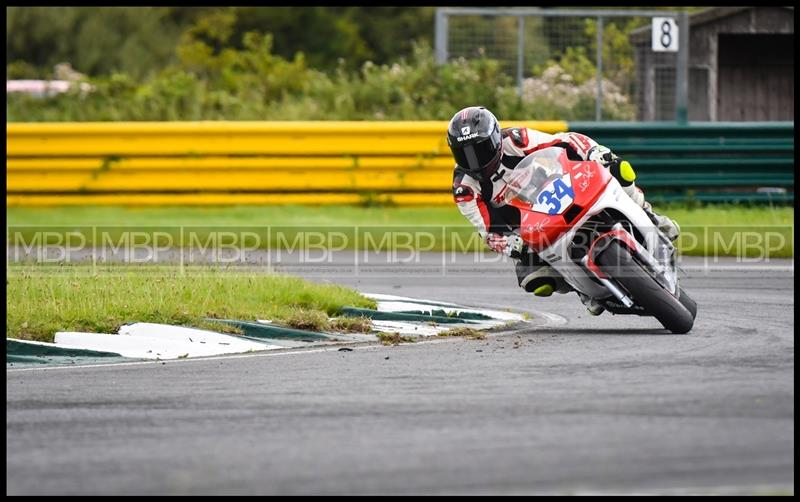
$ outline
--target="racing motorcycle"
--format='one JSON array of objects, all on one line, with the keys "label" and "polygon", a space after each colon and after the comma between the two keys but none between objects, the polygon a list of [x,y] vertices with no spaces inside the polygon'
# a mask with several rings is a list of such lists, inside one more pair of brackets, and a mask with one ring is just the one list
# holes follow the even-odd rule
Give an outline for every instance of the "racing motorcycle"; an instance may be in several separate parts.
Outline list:
[{"label": "racing motorcycle", "polygon": [[675,261],[675,248],[642,208],[624,192],[621,185],[602,165],[592,161],[570,161],[564,148],[550,147],[531,153],[513,169],[502,174],[505,184],[491,201],[497,205],[510,205],[520,209],[520,225],[517,231],[527,246],[560,273],[586,304],[599,305],[614,314],[630,314],[655,317],[664,327],[674,333],[688,333],[692,328],[697,310],[696,304],[679,285]]}]

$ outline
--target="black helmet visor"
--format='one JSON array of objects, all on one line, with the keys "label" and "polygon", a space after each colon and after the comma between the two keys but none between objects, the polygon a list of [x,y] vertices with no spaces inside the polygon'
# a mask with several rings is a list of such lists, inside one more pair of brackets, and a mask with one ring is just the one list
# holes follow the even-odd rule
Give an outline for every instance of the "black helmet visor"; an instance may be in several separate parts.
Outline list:
[{"label": "black helmet visor", "polygon": [[453,154],[457,164],[469,171],[477,173],[481,172],[495,157],[497,153],[500,139],[500,134],[493,134],[479,142],[456,148],[453,149]]}]

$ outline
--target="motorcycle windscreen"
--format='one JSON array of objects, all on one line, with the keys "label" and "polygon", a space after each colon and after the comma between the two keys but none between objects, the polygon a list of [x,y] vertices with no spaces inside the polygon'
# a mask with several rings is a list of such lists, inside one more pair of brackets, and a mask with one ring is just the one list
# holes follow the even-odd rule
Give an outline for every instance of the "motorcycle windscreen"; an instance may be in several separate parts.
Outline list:
[{"label": "motorcycle windscreen", "polygon": [[506,187],[503,196],[505,203],[519,207],[529,208],[534,211],[550,214],[560,214],[571,204],[574,198],[570,176],[564,171],[563,160],[564,150],[556,147],[550,147],[531,154],[516,166],[510,177],[506,179]]}]

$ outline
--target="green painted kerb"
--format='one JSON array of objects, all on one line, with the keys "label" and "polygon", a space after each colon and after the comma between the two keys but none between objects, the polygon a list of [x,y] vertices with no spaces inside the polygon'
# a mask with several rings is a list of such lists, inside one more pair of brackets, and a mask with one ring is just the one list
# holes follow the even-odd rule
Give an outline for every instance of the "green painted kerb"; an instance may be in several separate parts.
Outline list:
[{"label": "green painted kerb", "polygon": [[421,313],[393,312],[383,312],[375,310],[351,307],[342,307],[339,312],[340,315],[351,317],[367,317],[374,320],[405,321],[416,322],[434,322],[444,324],[452,323],[467,324],[474,324],[475,322],[463,317],[452,317],[444,315],[430,315]]},{"label": "green painted kerb", "polygon": [[272,325],[245,321],[222,319],[215,319],[207,318],[208,321],[223,323],[237,327],[244,331],[244,336],[261,340],[264,339],[289,339],[301,341],[310,341],[331,340],[330,336],[320,333],[295,329]]},{"label": "green painted kerb", "polygon": [[83,349],[67,348],[26,343],[21,341],[6,339],[7,350],[6,363],[11,366],[20,365],[68,365],[115,362],[132,360],[115,353]]},{"label": "green painted kerb", "polygon": [[39,356],[54,356],[77,357],[93,357],[100,358],[107,357],[111,358],[116,357],[121,357],[119,353],[104,352],[85,349],[66,348],[49,346],[26,343],[16,340],[6,339],[7,357],[12,356],[34,357]]},{"label": "green painted kerb", "polygon": [[477,320],[493,320],[493,317],[483,314],[475,312],[449,312],[440,309],[432,310],[422,311],[417,310],[411,311],[399,311],[394,313],[407,314],[412,314],[428,316],[435,316],[460,319]]}]

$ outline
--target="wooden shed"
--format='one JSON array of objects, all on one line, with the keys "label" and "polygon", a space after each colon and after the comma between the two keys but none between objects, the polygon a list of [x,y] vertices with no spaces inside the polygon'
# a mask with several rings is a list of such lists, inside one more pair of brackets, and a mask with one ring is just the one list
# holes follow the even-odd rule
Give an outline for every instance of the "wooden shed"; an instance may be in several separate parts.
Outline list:
[{"label": "wooden shed", "polygon": [[[789,121],[794,120],[794,9],[790,7],[771,7],[717,7],[691,14],[690,21],[688,118],[692,121]],[[642,120],[675,120],[675,66],[677,59],[674,53],[661,53],[652,51],[650,26],[636,31],[630,36],[635,49],[637,119]]]}]

